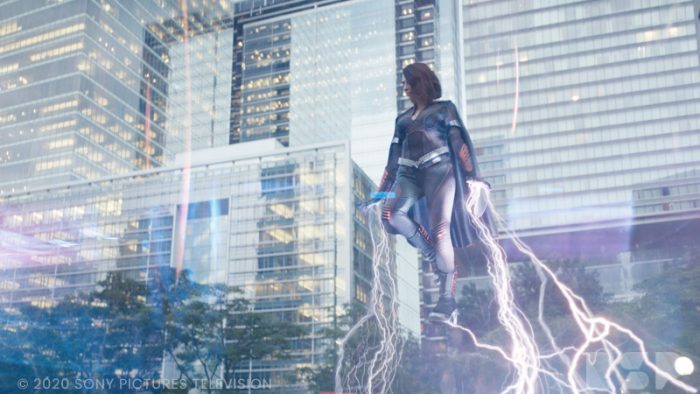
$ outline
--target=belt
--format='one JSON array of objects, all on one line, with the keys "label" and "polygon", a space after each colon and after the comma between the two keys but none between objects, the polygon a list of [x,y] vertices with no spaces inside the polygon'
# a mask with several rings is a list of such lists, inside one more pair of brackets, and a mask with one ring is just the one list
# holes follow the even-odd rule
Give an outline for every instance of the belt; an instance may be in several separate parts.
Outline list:
[{"label": "belt", "polygon": [[434,150],[422,156],[416,161],[404,158],[398,158],[398,164],[410,167],[419,168],[423,167],[426,164],[433,164],[438,162],[442,160],[441,156],[444,154],[449,152],[449,147],[442,147]]}]

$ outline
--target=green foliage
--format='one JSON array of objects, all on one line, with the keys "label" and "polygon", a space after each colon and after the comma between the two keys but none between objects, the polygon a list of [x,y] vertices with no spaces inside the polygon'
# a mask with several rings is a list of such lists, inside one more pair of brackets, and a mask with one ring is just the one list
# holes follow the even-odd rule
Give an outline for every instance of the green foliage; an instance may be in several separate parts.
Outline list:
[{"label": "green foliage", "polygon": [[[445,369],[450,371],[449,386],[458,388],[458,392],[500,392],[504,377],[509,374],[510,367],[500,356],[495,353],[478,349],[468,335],[445,329],[443,334],[447,336],[448,351],[442,356]],[[463,288],[458,304],[461,325],[472,330],[480,342],[507,347],[509,339],[497,318],[499,307],[491,287],[480,289],[473,284],[469,284]],[[511,284],[516,304],[533,324],[536,341],[546,347],[547,342],[544,330],[538,323],[540,295],[543,283],[534,264],[526,263],[511,267],[512,280]],[[570,315],[568,305],[553,281],[549,279],[545,282],[542,312],[543,319],[559,343],[565,345],[572,344],[581,339],[578,329]],[[547,263],[560,281],[585,298],[588,306],[595,312],[603,308],[606,298],[595,274],[589,271],[578,261],[565,260]]]},{"label": "green foliage", "polygon": [[[586,270],[584,265],[576,260],[561,260],[547,263],[548,267],[555,273],[557,280],[572,289],[574,293],[584,298],[588,306],[593,310],[598,310],[605,302],[605,297],[595,272]],[[513,270],[513,289],[516,301],[522,310],[531,318],[537,318],[539,311],[538,306],[542,281],[536,267],[530,263],[520,265]],[[556,286],[555,282],[542,271],[542,277],[547,279],[544,288],[544,308],[543,313],[545,317],[560,317],[569,314],[570,309],[563,295]]]},{"label": "green foliage", "polygon": [[0,309],[2,325],[0,332],[0,392],[15,392],[18,377],[37,377],[102,378],[136,376],[142,379],[159,379],[164,355],[171,357],[183,378],[227,378],[243,360],[283,357],[294,339],[302,334],[302,330],[292,323],[276,320],[263,313],[256,313],[247,300],[241,298],[238,289],[217,285],[202,285],[191,280],[188,272],[182,272],[177,280],[173,269],[156,273],[156,280],[147,283],[135,280],[119,272],[110,273],[93,292],[65,298],[52,306],[42,307],[24,304],[14,308]]},{"label": "green foliage", "polygon": [[647,341],[650,351],[673,352],[693,358],[696,365],[700,365],[700,338],[697,334],[700,323],[700,267],[696,261],[689,261],[683,265],[675,265],[667,268],[662,274],[641,283],[635,289],[644,295],[639,298],[628,302],[610,305],[609,309],[612,314],[632,328]]},{"label": "green foliage", "polygon": [[[303,367],[299,369],[298,374],[301,380],[307,383],[312,392],[328,391],[333,392],[335,389],[335,373],[338,356],[336,343],[339,343],[355,322],[363,316],[366,310],[365,305],[358,303],[353,303],[345,306],[345,310],[343,314],[337,317],[334,326],[323,330],[321,334],[330,340],[325,350],[324,360],[313,367]],[[361,335],[352,338],[347,348],[352,349],[356,347],[360,341]],[[346,362],[346,368],[351,364],[351,360]]]},{"label": "green foliage", "polygon": [[484,335],[498,327],[497,312],[497,304],[494,299],[492,291],[488,290],[479,290],[472,282],[463,287],[462,294],[458,301],[458,307],[460,320],[460,324],[467,326],[477,335]]},{"label": "green foliage", "polygon": [[393,392],[398,393],[431,394],[436,392],[435,387],[431,382],[433,379],[433,374],[440,369],[426,362],[429,358],[427,357],[425,348],[421,348],[419,340],[410,333],[408,333],[404,342],[402,357],[397,370],[397,374],[392,387]]},{"label": "green foliage", "polygon": [[[335,378],[338,350],[333,344],[338,343],[358,320],[363,317],[366,311],[366,306],[358,302],[345,306],[345,313],[339,317],[335,327],[325,331],[324,335],[333,340],[326,350],[325,361],[313,368],[303,368],[299,370],[299,374],[303,380],[307,382],[312,393],[327,392],[333,392],[335,388]],[[425,354],[417,339],[409,333],[403,333],[402,355],[392,387],[392,392],[399,393],[428,394],[436,393],[434,388],[429,385],[430,377],[434,372],[425,362]],[[345,345],[345,353],[343,371],[348,371],[352,365],[357,364],[363,356],[373,353],[379,345],[379,335],[376,325],[370,320],[363,325],[348,341]]]}]

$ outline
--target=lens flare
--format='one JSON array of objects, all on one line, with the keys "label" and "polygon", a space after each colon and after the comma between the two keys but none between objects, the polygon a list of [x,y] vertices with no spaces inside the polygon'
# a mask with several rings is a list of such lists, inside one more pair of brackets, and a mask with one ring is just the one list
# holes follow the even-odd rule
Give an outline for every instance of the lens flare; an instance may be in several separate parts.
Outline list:
[{"label": "lens flare", "polygon": [[184,146],[180,204],[180,209],[177,213],[178,219],[175,236],[176,246],[174,259],[176,268],[176,285],[179,281],[180,274],[183,268],[186,231],[190,196],[191,158],[192,109],[192,88],[190,58],[189,33],[189,14],[188,5],[186,0],[181,0],[180,5],[182,13],[183,29],[184,61],[185,65],[185,86],[186,102]]},{"label": "lens flare", "polygon": [[514,71],[515,75],[514,96],[514,101],[512,118],[511,125],[511,134],[515,136],[517,126],[517,122],[519,106],[520,94],[520,76],[519,63],[520,63],[518,50],[517,43],[514,43]]}]

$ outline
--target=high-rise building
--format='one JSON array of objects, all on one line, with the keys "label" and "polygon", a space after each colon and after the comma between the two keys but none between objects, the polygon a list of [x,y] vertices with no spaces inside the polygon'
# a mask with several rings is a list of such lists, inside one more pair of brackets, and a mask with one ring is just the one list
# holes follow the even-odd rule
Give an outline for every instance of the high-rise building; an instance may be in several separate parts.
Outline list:
[{"label": "high-rise building", "polygon": [[[436,2],[432,1],[384,1],[353,0],[347,1],[246,1],[236,4],[236,36],[231,119],[232,143],[273,137],[285,145],[296,147],[324,141],[350,140],[352,160],[375,182],[379,181],[386,163],[387,151],[392,137],[397,109],[402,111],[410,104],[401,89],[401,67],[416,61],[424,61],[440,71],[440,49],[447,54],[457,41],[454,29],[447,31],[447,27],[460,26],[451,19],[446,22],[438,19]],[[417,334],[419,330],[420,312],[419,266],[415,258],[415,250],[399,238],[396,245],[399,263],[397,272],[401,298],[400,309],[402,324]],[[461,58],[445,56],[445,76],[443,80],[447,92],[456,92],[454,61]],[[434,40],[440,33],[435,26],[444,27],[448,44],[441,48]]]},{"label": "high-rise building", "polygon": [[[276,138],[284,145],[289,145],[290,46],[291,42],[291,24],[287,15],[314,9],[345,0],[274,0],[266,1],[244,0],[234,3],[234,60],[231,91],[230,143],[235,143],[267,138]],[[266,23],[274,19],[276,23]],[[244,90],[250,91],[244,95]]]},{"label": "high-rise building", "polygon": [[[455,4],[445,0],[351,1],[269,0],[192,2],[85,0],[65,2],[31,0],[0,3],[0,185],[3,244],[0,271],[0,302],[6,305],[27,302],[46,307],[78,291],[90,291],[109,271],[120,270],[148,284],[153,270],[176,266],[190,269],[196,282],[238,285],[261,313],[279,313],[305,326],[310,332],[291,359],[255,362],[255,373],[273,374],[281,390],[304,391],[293,376],[297,365],[319,363],[327,340],[320,332],[348,301],[366,302],[370,291],[371,243],[361,216],[353,215],[354,200],[364,200],[382,172],[397,110],[408,108],[401,91],[400,67],[417,60],[431,64],[441,77],[447,98],[460,103],[459,25],[449,12]],[[417,332],[420,322],[418,272],[415,251],[399,238],[397,275],[401,302],[399,313],[406,328]],[[182,174],[193,162],[189,202],[183,203]],[[177,221],[184,203],[189,213],[185,224]],[[291,149],[272,148],[261,154],[277,140]],[[225,147],[228,132],[232,143],[246,142],[234,148]]]},{"label": "high-rise building", "polygon": [[343,1],[275,0],[265,2],[248,0],[237,3],[234,20],[236,35],[231,117],[232,143],[275,137],[284,145],[297,146],[304,144],[347,139],[351,141],[353,159],[375,182],[379,182],[386,160],[386,151],[392,135],[396,113],[407,109],[412,103],[403,95],[401,69],[409,64],[418,61],[427,63],[440,74],[445,98],[458,102],[462,101],[460,66],[459,24],[455,11],[461,10],[451,1],[417,0],[376,1],[360,0]]},{"label": "high-rise building", "polygon": [[[464,54],[467,116],[471,134],[476,144],[482,170],[493,186],[497,207],[513,229],[530,234],[554,233],[583,227],[596,228],[615,226],[630,220],[657,220],[673,211],[685,216],[698,214],[698,193],[690,189],[698,182],[697,169],[700,165],[700,134],[697,121],[700,116],[700,76],[698,42],[698,2],[690,0],[626,2],[616,1],[582,2],[560,0],[549,2],[533,1],[519,2],[469,1],[464,4]],[[667,202],[643,207],[633,192],[655,182],[678,185],[680,193],[666,194]]]},{"label": "high-rise building", "polygon": [[[174,35],[170,37],[171,42],[167,42],[167,54],[169,70],[168,109],[167,131],[168,139],[165,148],[174,153],[186,151],[185,141],[189,140],[189,149],[196,150],[229,145],[229,127],[231,92],[231,79],[233,60],[233,45],[234,35],[229,6],[223,10],[225,17],[218,19],[209,19],[199,16],[196,21],[200,24],[195,33],[191,33],[186,43],[181,36]],[[197,16],[198,7],[190,12]],[[164,25],[170,29],[172,23]]]},{"label": "high-rise building", "polygon": [[[231,6],[228,1],[205,1],[188,10],[186,5],[162,1],[31,1],[6,1],[0,4],[0,149],[0,194],[32,189],[43,185],[97,178],[160,166],[186,145],[184,141],[191,138],[195,147],[223,144],[219,124],[228,118],[230,94],[228,84],[232,51]],[[184,103],[191,91],[198,102],[189,109]],[[189,129],[183,118],[189,114],[193,123]]]},{"label": "high-rise building", "polygon": [[397,62],[396,66],[397,82],[398,111],[401,112],[413,106],[408,97],[403,95],[402,84],[402,69],[409,64],[416,62],[428,64],[439,76],[443,90],[443,98],[451,100],[459,104],[463,99],[462,86],[461,25],[461,8],[458,2],[447,0],[396,0],[396,44]]},{"label": "high-rise building", "polygon": [[[351,160],[347,143],[320,144],[284,150],[275,140],[265,140],[193,153],[184,237],[178,237],[179,220],[183,220],[182,164],[123,175],[3,196],[2,238],[3,246],[0,257],[0,303],[4,307],[25,303],[48,307],[67,296],[90,291],[111,272],[119,271],[150,286],[161,270],[177,266],[190,271],[192,280],[204,284],[224,284],[239,288],[256,313],[267,314],[297,323],[304,331],[287,359],[255,361],[254,365],[237,368],[236,376],[266,376],[276,392],[306,392],[305,385],[297,379],[297,368],[329,361],[324,359],[327,346],[335,344],[325,333],[352,300],[366,302],[370,292],[372,247],[364,217],[354,208],[357,201],[365,199],[374,185]],[[176,257],[181,245],[184,252],[180,263]],[[173,373],[166,362],[165,375]]]},{"label": "high-rise building", "polygon": [[[578,258],[593,268],[598,267],[607,292],[623,297],[632,296],[631,286],[659,270],[654,267],[678,256],[678,243],[650,242],[655,224],[666,222],[684,229],[686,221],[700,218],[700,199],[698,175],[700,143],[697,120],[700,116],[700,90],[698,4],[693,1],[600,2],[584,3],[562,0],[554,2],[467,2],[464,6],[464,53],[467,120],[484,175],[494,187],[492,193],[496,207],[512,229],[525,236],[544,258]],[[637,272],[629,285],[615,288],[615,283],[622,283],[626,271]]]},{"label": "high-rise building", "polygon": [[[445,98],[460,103],[463,99],[461,83],[460,8],[452,1],[415,0],[377,1],[358,0],[345,1],[245,1],[237,4],[235,21],[236,33],[234,77],[231,120],[232,142],[269,138],[275,138],[285,145],[296,146],[323,141],[350,140],[352,159],[377,183],[386,163],[388,146],[392,137],[396,112],[406,110],[412,103],[403,95],[401,69],[409,64],[418,61],[429,64],[440,76]],[[418,333],[420,294],[419,269],[414,257],[416,251],[399,238],[396,246],[399,260],[398,277],[402,298],[400,310],[405,324]]]},{"label": "high-rise building", "polygon": [[240,90],[233,95],[241,97],[232,117],[240,116],[240,122],[235,127],[233,142],[268,138],[276,138],[284,145],[294,146],[347,139],[351,141],[353,159],[377,182],[381,175],[386,159],[386,147],[392,136],[396,109],[396,98],[393,87],[396,83],[395,68],[395,50],[394,7],[391,1],[375,2],[363,0],[336,2],[305,2],[272,15],[261,14],[255,18],[245,15],[236,19],[241,33],[237,38],[237,48],[240,53],[241,71],[235,79],[240,81]]},{"label": "high-rise building", "polygon": [[[690,0],[625,2],[610,0],[590,2],[564,1],[513,1],[465,0],[462,5],[464,103],[461,109],[474,144],[482,175],[492,184],[492,201],[509,226],[545,260],[578,260],[586,265],[585,269],[596,273],[604,292],[619,300],[637,296],[633,286],[679,263],[687,252],[700,217],[700,134],[697,121],[700,116],[699,2]],[[485,264],[476,256],[462,256],[468,271],[459,282],[485,288],[490,286]],[[528,261],[504,235],[502,242],[512,262]],[[430,333],[439,353],[446,331],[437,329]]]}]

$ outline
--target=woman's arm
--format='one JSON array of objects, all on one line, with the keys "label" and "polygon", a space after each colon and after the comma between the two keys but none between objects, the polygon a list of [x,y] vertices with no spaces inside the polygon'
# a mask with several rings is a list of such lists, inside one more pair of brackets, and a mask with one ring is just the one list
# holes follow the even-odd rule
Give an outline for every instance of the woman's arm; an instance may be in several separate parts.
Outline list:
[{"label": "woman's arm", "polygon": [[461,130],[457,127],[450,127],[449,132],[449,141],[451,148],[455,151],[458,158],[459,164],[464,171],[471,177],[477,177],[476,171],[469,147],[466,141],[463,139]]},{"label": "woman's arm", "polygon": [[455,105],[451,101],[447,103],[447,108],[445,116],[445,125],[448,129],[448,142],[457,159],[459,165],[469,179],[473,179],[478,177],[478,169],[473,155],[472,146],[466,128],[462,122]]},{"label": "woman's arm", "polygon": [[378,188],[378,192],[386,192],[390,191],[396,178],[396,174],[398,170],[398,162],[401,152],[401,139],[398,127],[398,117],[397,119],[394,134],[390,144],[388,158],[386,167]]}]

